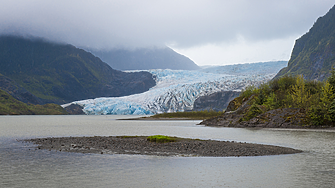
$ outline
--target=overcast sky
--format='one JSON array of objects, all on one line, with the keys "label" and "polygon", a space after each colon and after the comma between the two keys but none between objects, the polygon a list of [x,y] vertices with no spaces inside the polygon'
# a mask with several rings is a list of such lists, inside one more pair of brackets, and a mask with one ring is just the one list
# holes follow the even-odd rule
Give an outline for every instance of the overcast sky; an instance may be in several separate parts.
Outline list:
[{"label": "overcast sky", "polygon": [[335,4],[333,0],[163,0],[56,0],[0,0],[0,34],[15,34],[36,36],[46,38],[50,40],[69,43],[79,47],[87,47],[101,49],[149,47],[166,45],[195,61],[199,65],[218,65],[277,60],[289,60],[295,40],[308,31],[319,16],[323,16]]}]

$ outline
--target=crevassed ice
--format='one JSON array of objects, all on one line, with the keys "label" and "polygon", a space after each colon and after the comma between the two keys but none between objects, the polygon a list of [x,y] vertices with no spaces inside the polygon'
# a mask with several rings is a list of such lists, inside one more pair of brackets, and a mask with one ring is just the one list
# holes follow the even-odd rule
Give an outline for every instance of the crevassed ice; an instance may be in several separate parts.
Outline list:
[{"label": "crevassed ice", "polygon": [[119,115],[147,115],[166,112],[175,112],[179,111],[192,110],[194,101],[199,97],[219,91],[229,91],[234,90],[238,91],[250,85],[258,85],[271,79],[275,76],[275,74],[257,75],[233,75],[208,73],[197,71],[175,70],[162,70],[159,69],[147,71],[154,75],[157,84],[147,92],[121,97],[109,97],[92,99],[73,102],[69,104],[77,104],[84,107],[83,111],[87,114],[102,115],[110,114]]}]

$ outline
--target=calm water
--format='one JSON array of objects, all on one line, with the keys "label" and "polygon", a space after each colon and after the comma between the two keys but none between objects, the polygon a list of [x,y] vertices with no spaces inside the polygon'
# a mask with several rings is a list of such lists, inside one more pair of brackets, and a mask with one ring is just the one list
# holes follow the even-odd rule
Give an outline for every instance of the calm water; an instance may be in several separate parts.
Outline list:
[{"label": "calm water", "polygon": [[[215,128],[196,125],[200,121],[127,121],[115,120],[126,116],[0,116],[0,187],[335,187],[335,131],[291,130],[259,129]],[[18,139],[41,137],[78,136],[84,136],[137,135],[153,135],[160,134],[183,137],[222,140],[231,140],[254,143],[259,143],[286,146],[303,150],[303,153],[290,155],[254,157],[192,157],[167,157],[128,155],[109,155],[70,153],[42,150],[35,150],[31,144],[17,142]]]}]

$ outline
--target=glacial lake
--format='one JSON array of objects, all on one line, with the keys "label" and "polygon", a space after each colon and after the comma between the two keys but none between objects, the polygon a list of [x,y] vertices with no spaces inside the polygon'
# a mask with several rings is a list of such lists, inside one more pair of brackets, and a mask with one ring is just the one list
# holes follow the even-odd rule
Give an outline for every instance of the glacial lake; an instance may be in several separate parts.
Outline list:
[{"label": "glacial lake", "polygon": [[[200,121],[152,121],[116,120],[122,118],[129,118],[135,116],[92,116],[83,115],[79,116],[0,116],[0,187],[126,187],[211,187],[335,187],[335,130],[305,130],[283,129],[253,129],[208,127],[197,125]],[[235,141],[283,146],[303,150],[303,153],[288,155],[249,157],[167,157],[131,155],[85,154],[60,152],[45,150],[36,150],[32,144],[18,142],[17,140],[40,137],[93,136],[138,135],[154,135],[156,134],[192,138]]]}]

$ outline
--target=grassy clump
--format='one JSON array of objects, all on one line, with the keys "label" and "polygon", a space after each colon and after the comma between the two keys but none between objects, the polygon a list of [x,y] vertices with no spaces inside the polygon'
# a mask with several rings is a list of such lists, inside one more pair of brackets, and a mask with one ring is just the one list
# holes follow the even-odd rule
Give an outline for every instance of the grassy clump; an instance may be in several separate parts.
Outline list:
[{"label": "grassy clump", "polygon": [[162,135],[155,135],[147,137],[147,140],[151,142],[161,143],[174,142],[176,141],[176,138]]},{"label": "grassy clump", "polygon": [[181,118],[198,119],[206,119],[222,115],[225,112],[219,111],[219,112],[212,110],[208,111],[207,110],[203,111],[199,111],[181,112],[167,113],[157,114],[150,117],[157,118]]}]

